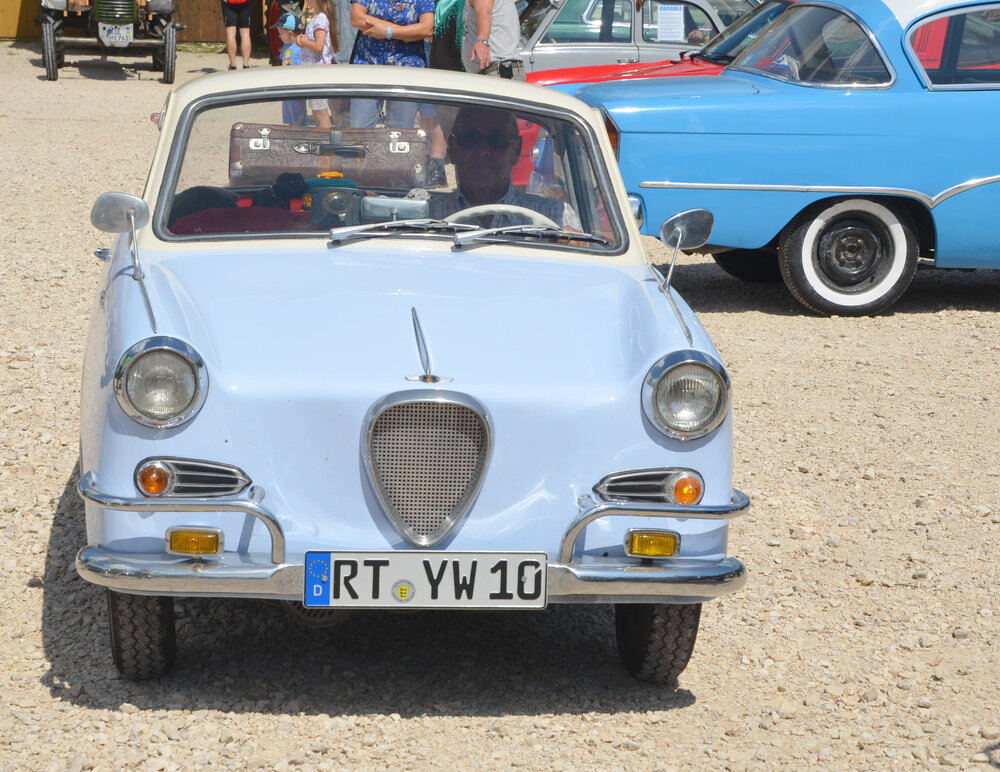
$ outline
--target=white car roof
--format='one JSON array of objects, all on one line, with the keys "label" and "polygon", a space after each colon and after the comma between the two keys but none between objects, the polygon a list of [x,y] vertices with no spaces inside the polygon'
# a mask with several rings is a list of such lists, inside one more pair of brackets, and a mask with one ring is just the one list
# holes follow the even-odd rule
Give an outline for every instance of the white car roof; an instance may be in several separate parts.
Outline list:
[{"label": "white car roof", "polygon": [[915,19],[938,10],[955,4],[955,0],[883,0],[888,8],[893,12],[900,24],[904,29]]},{"label": "white car roof", "polygon": [[174,109],[202,97],[226,92],[294,86],[316,86],[331,85],[420,88],[463,93],[473,95],[487,95],[537,103],[589,117],[590,109],[578,100],[554,90],[511,80],[472,74],[425,68],[335,64],[273,67],[212,74],[191,80],[176,88],[172,100]]}]

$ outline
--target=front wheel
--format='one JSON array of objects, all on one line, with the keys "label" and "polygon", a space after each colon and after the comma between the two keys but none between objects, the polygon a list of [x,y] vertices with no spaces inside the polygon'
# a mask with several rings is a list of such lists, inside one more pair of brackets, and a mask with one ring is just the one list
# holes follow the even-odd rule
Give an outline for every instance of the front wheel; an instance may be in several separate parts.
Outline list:
[{"label": "front wheel", "polygon": [[746,282],[759,283],[777,283],[783,279],[779,268],[777,255],[772,251],[760,249],[732,249],[712,256],[717,265],[725,272],[731,276]]},{"label": "front wheel", "polygon": [[800,215],[783,231],[779,244],[779,265],[783,279],[794,297],[805,306],[821,314],[853,316],[874,315],[887,308],[899,298],[909,285],[916,270],[918,251],[913,220],[902,208],[866,199],[849,199],[836,202]]},{"label": "front wheel", "polygon": [[46,21],[41,24],[42,48],[43,59],[46,75],[46,79],[50,81],[56,81],[58,77],[59,57],[56,46],[55,35],[55,25],[51,22]]},{"label": "front wheel", "polygon": [[108,590],[107,594],[112,650],[115,666],[126,679],[138,681],[160,678],[172,668],[176,652],[176,641],[173,598],[168,597],[131,595]]},{"label": "front wheel", "polygon": [[674,687],[680,674],[686,667],[694,649],[700,620],[701,604],[615,604],[615,620],[617,647],[622,663],[630,674],[641,680]]}]

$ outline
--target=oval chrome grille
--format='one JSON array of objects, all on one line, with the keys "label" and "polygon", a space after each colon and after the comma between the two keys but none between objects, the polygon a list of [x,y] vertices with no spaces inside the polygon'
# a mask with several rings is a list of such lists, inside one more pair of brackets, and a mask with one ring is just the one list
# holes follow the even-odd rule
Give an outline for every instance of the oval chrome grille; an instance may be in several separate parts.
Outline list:
[{"label": "oval chrome grille", "polygon": [[373,480],[388,515],[411,543],[426,546],[439,542],[466,513],[485,473],[489,447],[489,429],[484,415],[466,405],[438,399],[425,401],[406,401],[391,405],[377,414],[370,426],[368,437],[369,462]]}]

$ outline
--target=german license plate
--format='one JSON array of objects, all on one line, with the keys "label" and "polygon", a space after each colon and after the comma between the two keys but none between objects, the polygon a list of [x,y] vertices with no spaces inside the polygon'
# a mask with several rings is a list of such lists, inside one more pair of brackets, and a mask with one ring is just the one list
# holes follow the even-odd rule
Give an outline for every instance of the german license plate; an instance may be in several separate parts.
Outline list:
[{"label": "german license plate", "polygon": [[133,39],[133,25],[129,24],[115,25],[98,22],[98,36],[105,45],[113,47],[125,47],[132,43]]},{"label": "german license plate", "polygon": [[472,553],[409,551],[389,552],[324,552],[306,552],[304,605],[308,607],[405,608],[510,608],[539,609],[546,607],[546,553]]}]

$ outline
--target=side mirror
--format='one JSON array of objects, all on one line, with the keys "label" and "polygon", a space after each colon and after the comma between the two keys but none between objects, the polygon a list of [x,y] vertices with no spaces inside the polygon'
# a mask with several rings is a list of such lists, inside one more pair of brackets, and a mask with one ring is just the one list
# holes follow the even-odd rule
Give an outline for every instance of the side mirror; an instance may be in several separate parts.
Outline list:
[{"label": "side mirror", "polygon": [[674,215],[663,223],[660,230],[660,240],[667,248],[675,250],[691,250],[699,248],[708,242],[715,219],[709,210],[699,208],[685,211]]},{"label": "side mirror", "polygon": [[628,200],[632,214],[636,221],[637,225],[641,228],[644,222],[645,214],[642,199],[635,195],[629,195]]},{"label": "side mirror", "polygon": [[101,195],[96,201],[91,212],[91,222],[97,228],[103,231],[114,233],[121,233],[130,230],[131,225],[129,217],[130,212],[134,220],[134,228],[140,228],[148,224],[150,217],[148,205],[140,198],[120,192],[108,192]]}]

